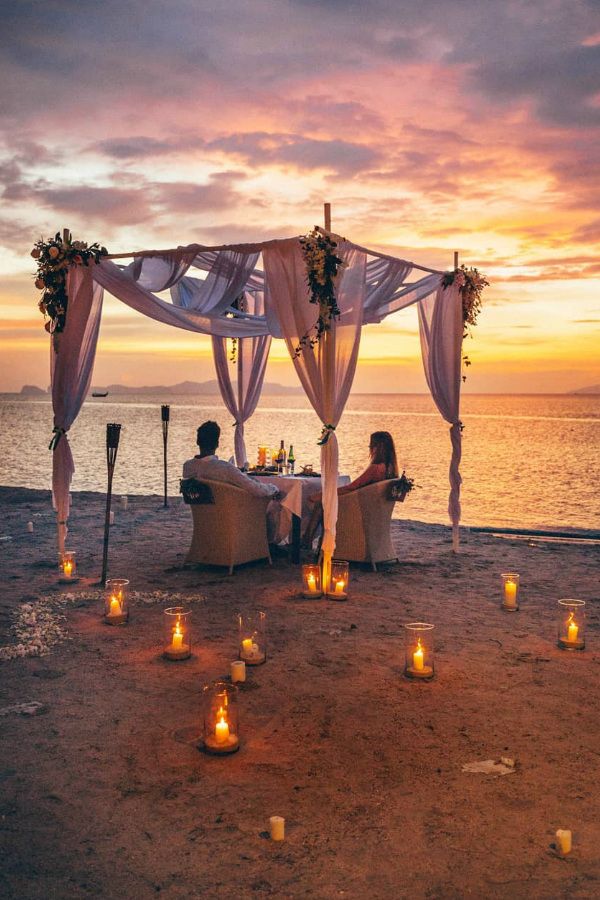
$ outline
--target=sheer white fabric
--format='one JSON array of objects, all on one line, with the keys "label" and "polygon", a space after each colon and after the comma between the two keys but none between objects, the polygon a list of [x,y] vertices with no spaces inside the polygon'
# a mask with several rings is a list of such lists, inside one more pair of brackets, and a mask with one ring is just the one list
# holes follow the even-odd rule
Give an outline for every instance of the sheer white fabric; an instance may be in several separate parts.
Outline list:
[{"label": "sheer white fabric", "polygon": [[[247,463],[248,459],[244,439],[244,424],[253,415],[261,394],[271,340],[270,336],[243,338],[238,341],[236,351],[236,388],[235,392],[232,382],[226,338],[212,336],[213,353],[217,378],[223,400],[228,410],[234,418],[235,426],[234,444],[236,463],[241,467]],[[245,304],[249,314],[262,314],[264,307],[264,299],[261,293],[249,294],[245,294]]]},{"label": "sheer white fabric", "polygon": [[[337,278],[337,298],[341,316],[313,349],[308,346],[296,357],[295,351],[300,339],[313,326],[318,308],[310,303],[304,260],[299,242],[294,239],[265,248],[263,255],[267,289],[266,293],[267,313],[275,313],[299,378],[312,405],[324,426],[336,427],[343,412],[355,372],[360,341],[365,290],[366,254],[348,243],[340,243],[337,250],[345,264]],[[338,502],[337,494],[339,453],[337,438],[334,430],[321,448],[321,472],[323,483],[324,536],[322,545],[324,583],[328,583],[331,559],[334,552]]]},{"label": "sheer white fabric", "polygon": [[78,266],[70,268],[67,278],[68,310],[65,331],[53,337],[51,349],[51,378],[55,433],[58,439],[53,451],[53,470],[52,479],[53,505],[57,512],[59,552],[64,551],[70,505],[69,491],[75,469],[68,437],[68,432],[79,412],[90,386],[101,317],[103,292],[101,287],[93,285],[91,267]]},{"label": "sheer white fabric", "polygon": [[452,448],[452,456],[449,470],[450,490],[448,511],[453,528],[453,546],[456,551],[459,545],[459,525],[461,512],[460,499],[460,487],[462,480],[459,470],[462,445],[460,417],[461,359],[463,328],[462,298],[459,289],[454,284],[446,288],[440,285],[436,293],[419,302],[418,310],[423,363],[427,382],[436,406],[446,421],[451,424],[450,433]]},{"label": "sheer white fabric", "polygon": [[171,296],[174,305],[187,309],[193,309],[208,315],[219,315],[225,312],[248,287],[248,283],[255,268],[259,253],[242,253],[238,251],[227,250],[211,254],[212,259],[207,268],[207,274],[204,280],[191,277],[182,278],[177,284],[171,287]]},{"label": "sheer white fabric", "polygon": [[211,335],[243,337],[248,336],[258,336],[269,333],[265,319],[260,317],[228,319],[219,315],[211,316],[192,309],[186,309],[172,304],[158,297],[135,281],[130,271],[121,269],[108,260],[104,260],[94,268],[94,279],[112,294],[130,307],[147,316],[163,323],[187,330]]}]

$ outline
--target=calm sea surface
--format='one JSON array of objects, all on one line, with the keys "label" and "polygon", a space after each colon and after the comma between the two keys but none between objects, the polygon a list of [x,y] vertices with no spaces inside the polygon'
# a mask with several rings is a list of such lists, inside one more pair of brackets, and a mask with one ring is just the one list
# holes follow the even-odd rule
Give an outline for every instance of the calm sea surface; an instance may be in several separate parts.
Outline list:
[{"label": "calm sea surface", "polygon": [[[553,395],[467,395],[462,400],[463,437],[463,524],[540,528],[600,528],[600,397]],[[169,491],[176,494],[182,462],[194,454],[195,428],[206,418],[216,419],[222,427],[221,457],[228,458],[233,452],[232,420],[217,398],[197,400],[187,397],[133,396],[87,400],[70,434],[76,469],[72,490],[104,490],[106,484],[105,423],[120,422],[123,426],[114,482],[115,494],[162,493],[162,442],[160,403],[171,403],[169,442]],[[394,435],[400,464],[419,486],[403,505],[396,505],[396,515],[428,522],[447,522],[448,467],[450,454],[448,429],[427,395],[353,395],[338,428],[342,471],[354,476],[366,466],[370,432],[384,428]],[[0,484],[48,489],[51,482],[51,455],[47,448],[52,426],[52,412],[49,400],[20,399],[12,395],[0,395]],[[259,442],[277,447],[281,438],[293,443],[298,464],[312,463],[318,471],[320,426],[303,397],[266,397],[246,427],[246,442],[250,461],[254,463]]]}]

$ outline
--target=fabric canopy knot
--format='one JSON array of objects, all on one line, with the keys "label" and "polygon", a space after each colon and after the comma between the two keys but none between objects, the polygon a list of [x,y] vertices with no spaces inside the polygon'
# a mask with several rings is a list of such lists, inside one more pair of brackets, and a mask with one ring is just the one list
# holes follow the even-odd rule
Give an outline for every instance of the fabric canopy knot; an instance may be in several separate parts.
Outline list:
[{"label": "fabric canopy knot", "polygon": [[330,424],[324,424],[322,430],[321,436],[317,443],[317,445],[321,446],[326,445],[331,435],[335,430],[336,425]]},{"label": "fabric canopy knot", "polygon": [[59,442],[61,437],[66,433],[66,429],[59,427],[53,427],[53,436],[49,444],[49,450],[54,451]]}]

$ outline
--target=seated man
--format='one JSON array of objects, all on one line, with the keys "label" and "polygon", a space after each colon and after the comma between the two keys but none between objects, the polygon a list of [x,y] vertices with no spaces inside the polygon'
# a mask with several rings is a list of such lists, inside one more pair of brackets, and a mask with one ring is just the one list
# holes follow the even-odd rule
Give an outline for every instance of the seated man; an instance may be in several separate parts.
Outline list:
[{"label": "seated man", "polygon": [[242,472],[234,465],[224,460],[220,460],[215,454],[219,443],[220,433],[220,426],[215,421],[206,421],[197,429],[197,443],[200,451],[199,455],[185,462],[183,468],[183,478],[195,478],[201,480],[207,480],[225,482],[240,488],[256,496],[267,496],[273,499],[279,493],[277,487],[270,483],[260,483],[260,479],[253,479]]}]

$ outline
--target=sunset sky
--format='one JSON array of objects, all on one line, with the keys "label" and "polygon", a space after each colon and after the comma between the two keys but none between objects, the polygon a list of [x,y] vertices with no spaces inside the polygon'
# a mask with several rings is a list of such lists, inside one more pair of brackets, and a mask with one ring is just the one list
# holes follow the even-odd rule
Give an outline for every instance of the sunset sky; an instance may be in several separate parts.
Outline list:
[{"label": "sunset sky", "polygon": [[[600,382],[600,140],[600,8],[595,0],[307,0],[130,0],[21,2],[3,4],[0,121],[0,391],[18,390],[23,383],[48,385],[48,342],[31,277],[33,241],[68,225],[77,238],[103,243],[113,252],[198,242],[208,244],[291,236],[322,222],[322,201],[333,203],[333,228],[354,241],[437,268],[450,267],[454,249],[465,264],[478,266],[493,283],[468,351],[473,363],[466,388],[471,391],[560,392]],[[214,378],[208,339],[157,325],[107,296],[93,383],[151,384]],[[355,390],[425,390],[414,309],[365,329]],[[267,380],[297,383],[281,342],[275,342]]]}]

